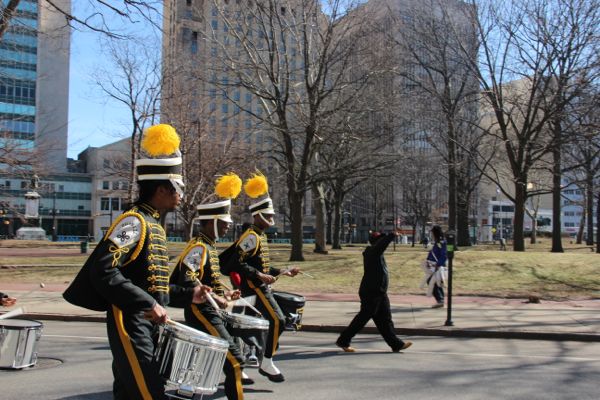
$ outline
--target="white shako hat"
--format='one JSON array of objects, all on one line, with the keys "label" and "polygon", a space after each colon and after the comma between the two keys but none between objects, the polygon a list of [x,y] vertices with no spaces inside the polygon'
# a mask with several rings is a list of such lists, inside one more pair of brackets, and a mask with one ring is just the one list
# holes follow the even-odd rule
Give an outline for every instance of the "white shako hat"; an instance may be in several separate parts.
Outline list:
[{"label": "white shako hat", "polygon": [[[221,220],[229,223],[233,223],[230,213],[231,211],[231,199],[236,198],[241,191],[242,185],[242,180],[234,173],[229,173],[219,177],[216,182],[215,189],[215,193],[218,197],[226,199],[220,201],[209,203],[200,204],[196,206],[197,215],[194,219],[201,220]],[[214,232],[215,238],[218,238],[218,231],[216,221],[214,227]]]},{"label": "white shako hat", "polygon": [[249,206],[249,211],[253,216],[259,213],[266,214],[275,214],[273,203],[271,198],[268,195],[257,202]]},{"label": "white shako hat", "polygon": [[184,184],[182,174],[182,160],[179,148],[180,143],[180,139],[175,129],[171,126],[167,124],[157,124],[147,128],[144,132],[141,144],[140,158],[135,160],[135,165],[138,181],[151,180],[168,180],[182,197]]},{"label": "white shako hat", "polygon": [[233,221],[230,214],[231,204],[231,199],[210,203],[197,205],[196,209],[197,213],[196,219],[203,220],[218,219],[230,223],[234,222]]}]

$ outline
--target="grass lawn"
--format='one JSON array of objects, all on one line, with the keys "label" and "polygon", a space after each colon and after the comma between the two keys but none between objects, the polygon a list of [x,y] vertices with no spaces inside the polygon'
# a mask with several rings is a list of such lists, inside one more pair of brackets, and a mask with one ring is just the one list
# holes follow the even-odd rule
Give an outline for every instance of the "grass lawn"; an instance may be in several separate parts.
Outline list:
[{"label": "grass lawn", "polygon": [[[545,299],[581,299],[600,298],[600,255],[592,252],[584,245],[565,244],[565,253],[549,253],[550,240],[545,240],[524,252],[498,251],[498,246],[479,246],[462,249],[455,253],[454,264],[453,289],[454,295],[470,295],[526,298],[532,294]],[[275,267],[284,267],[292,264],[312,275],[314,279],[301,275],[295,278],[282,277],[276,284],[277,289],[301,293],[318,292],[343,293],[356,293],[362,276],[362,246],[346,247],[341,250],[332,250],[326,255],[312,253],[312,245],[305,246],[305,263],[289,263],[289,245],[271,245],[271,257]],[[4,257],[0,248],[0,265],[36,265],[30,267],[0,268],[0,282],[34,282],[57,283],[69,282],[77,272],[87,256],[81,255],[45,257],[43,248],[31,243],[32,255]],[[421,294],[425,291],[419,287],[422,276],[420,264],[426,255],[426,250],[419,246],[396,245],[396,251],[391,244],[385,256],[391,273],[389,294]],[[170,249],[173,258],[183,249],[184,244],[174,242]]]}]

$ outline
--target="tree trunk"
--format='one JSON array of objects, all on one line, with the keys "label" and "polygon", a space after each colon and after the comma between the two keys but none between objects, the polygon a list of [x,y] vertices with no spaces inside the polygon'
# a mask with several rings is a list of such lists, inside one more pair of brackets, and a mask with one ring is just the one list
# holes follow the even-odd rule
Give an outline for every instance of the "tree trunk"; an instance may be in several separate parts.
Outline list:
[{"label": "tree trunk", "polygon": [[333,200],[333,215],[334,219],[333,236],[333,242],[332,249],[341,249],[342,221],[342,208],[343,196],[336,193]]},{"label": "tree trunk", "polygon": [[530,242],[532,244],[536,244],[537,242],[537,211],[536,214],[533,215],[532,220],[532,230]]},{"label": "tree trunk", "polygon": [[303,208],[304,192],[294,192],[290,191],[289,197],[290,203],[291,243],[292,247],[290,255],[290,261],[304,261],[303,252],[303,230],[302,226],[303,220]]},{"label": "tree trunk", "polygon": [[584,210],[581,217],[578,230],[576,238],[576,244],[582,244],[583,240],[584,227],[585,227],[586,214]]},{"label": "tree trunk", "polygon": [[[586,222],[587,220],[587,229],[586,244],[591,246],[594,244],[593,227],[594,229],[593,213],[594,191],[594,177],[593,173],[588,168],[588,172],[586,178],[586,210],[585,214],[587,215]],[[600,224],[598,227],[600,228]]]},{"label": "tree trunk", "polygon": [[[597,228],[596,245],[596,253],[600,253],[600,192],[599,190],[597,198],[596,211],[596,224]],[[591,235],[593,236],[593,229]]]},{"label": "tree trunk", "polygon": [[524,220],[525,210],[526,190],[525,186],[522,182],[526,182],[526,179],[521,182],[518,181],[515,184],[515,205],[513,231],[513,251],[525,251],[524,240]]},{"label": "tree trunk", "polygon": [[564,252],[562,245],[561,225],[561,178],[562,174],[561,169],[561,153],[562,135],[560,123],[555,122],[553,130],[554,130],[554,142],[552,154],[553,156],[553,175],[552,202],[553,208],[552,212],[553,216],[552,235],[552,245],[551,252]]},{"label": "tree trunk", "polygon": [[315,212],[315,244],[314,253],[327,254],[325,224],[325,208],[324,193],[322,184],[312,184],[313,197],[313,201]]},{"label": "tree trunk", "polygon": [[332,204],[329,204],[326,208],[326,244],[331,245],[332,245],[333,241],[333,212],[331,208]]},{"label": "tree trunk", "polygon": [[456,172],[456,154],[454,136],[453,130],[451,126],[449,126],[448,153],[448,230],[456,230],[456,200],[457,196],[456,191],[456,183],[457,179]]},{"label": "tree trunk", "polygon": [[412,243],[411,247],[415,247],[415,241],[417,226],[418,225],[414,224],[412,226]]},{"label": "tree trunk", "polygon": [[469,232],[469,208],[468,199],[464,199],[464,195],[462,194],[457,196],[457,206],[456,210],[457,220],[456,222],[457,226],[457,246],[470,246],[471,244]]}]

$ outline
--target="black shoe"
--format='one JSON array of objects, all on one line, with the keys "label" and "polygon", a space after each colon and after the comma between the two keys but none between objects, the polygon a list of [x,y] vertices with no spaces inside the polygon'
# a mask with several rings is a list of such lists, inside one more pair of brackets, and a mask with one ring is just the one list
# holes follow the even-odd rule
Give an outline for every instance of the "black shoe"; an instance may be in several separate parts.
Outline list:
[{"label": "black shoe", "polygon": [[252,385],[256,382],[251,378],[242,378],[241,381],[242,385]]},{"label": "black shoe", "polygon": [[258,371],[261,375],[266,376],[270,381],[278,383],[282,382],[286,381],[285,380],[284,376],[280,373],[280,374],[273,375],[268,373],[262,369],[259,368]]}]

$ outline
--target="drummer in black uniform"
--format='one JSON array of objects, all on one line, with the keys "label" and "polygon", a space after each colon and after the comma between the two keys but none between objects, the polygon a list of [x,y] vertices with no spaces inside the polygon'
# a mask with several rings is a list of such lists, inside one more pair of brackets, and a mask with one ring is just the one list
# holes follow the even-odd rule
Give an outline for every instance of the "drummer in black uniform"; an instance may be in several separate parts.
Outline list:
[{"label": "drummer in black uniform", "polygon": [[[107,311],[107,331],[113,359],[112,367],[114,376],[113,395],[115,399],[166,399],[163,380],[158,372],[158,367],[153,358],[154,348],[153,333],[157,324],[166,322],[168,317],[164,307],[169,301],[169,272],[166,234],[160,222],[161,216],[177,207],[182,196],[181,157],[179,151],[179,138],[173,127],[161,123],[145,130],[141,145],[146,157],[135,161],[138,178],[139,197],[132,207],[116,219],[88,259],[80,272],[63,296],[69,301],[83,307]],[[203,288],[199,287],[192,295],[194,302],[205,301]]]},{"label": "drummer in black uniform", "polygon": [[[225,375],[224,387],[226,396],[230,400],[238,400],[243,399],[242,379],[242,365],[244,361],[244,357],[237,343],[229,333],[224,322],[220,310],[216,310],[209,302],[201,304],[193,304],[191,300],[194,288],[198,285],[203,284],[211,287],[214,300],[220,308],[226,308],[229,300],[234,300],[240,297],[240,290],[231,291],[226,293],[220,281],[220,268],[218,254],[215,245],[217,240],[226,234],[232,222],[230,214],[231,198],[235,198],[241,190],[242,180],[235,174],[229,174],[222,177],[217,181],[216,192],[220,197],[228,198],[227,200],[198,205],[196,219],[200,220],[201,230],[197,236],[192,238],[179,258],[176,266],[170,278],[172,295],[170,306],[184,307],[184,312],[186,324],[194,328],[223,339],[229,341],[229,348],[223,368]],[[244,383],[254,383],[247,376]]]},{"label": "drummer in black uniform", "polygon": [[243,297],[256,295],[256,307],[269,322],[269,328],[265,346],[264,355],[258,372],[273,382],[282,382],[286,379],[274,364],[272,359],[278,347],[279,338],[285,327],[285,317],[274,297],[270,286],[280,275],[295,276],[301,271],[297,268],[291,268],[283,271],[271,266],[269,258],[269,251],[265,229],[274,225],[274,210],[272,201],[268,194],[268,182],[262,174],[258,173],[245,182],[244,189],[249,198],[261,198],[250,206],[249,210],[253,216],[253,224],[244,232],[233,246],[235,250],[234,255],[228,258],[227,264],[224,269],[230,272],[237,272],[241,277],[241,291]]}]

